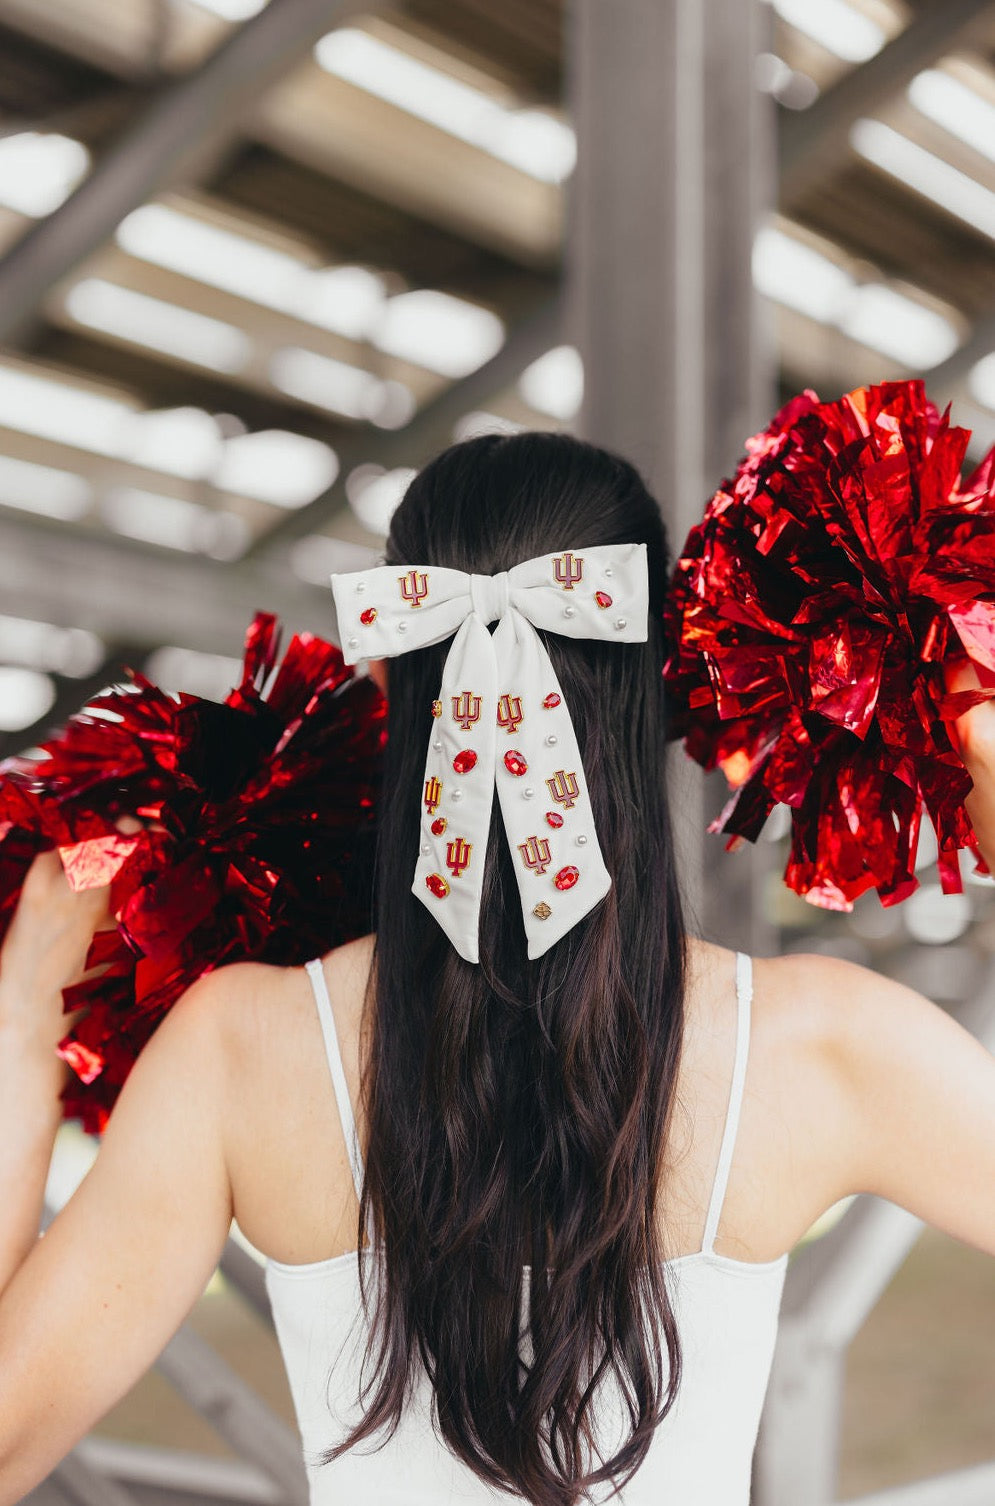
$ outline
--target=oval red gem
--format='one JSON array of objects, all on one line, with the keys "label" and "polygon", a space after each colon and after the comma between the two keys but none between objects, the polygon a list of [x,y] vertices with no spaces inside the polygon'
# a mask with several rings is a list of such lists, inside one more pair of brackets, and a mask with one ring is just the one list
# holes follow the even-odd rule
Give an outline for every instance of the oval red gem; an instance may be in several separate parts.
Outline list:
[{"label": "oval red gem", "polygon": [[473,769],[477,761],[477,755],[473,750],[467,749],[459,752],[453,760],[453,769],[459,774],[464,774]]},{"label": "oval red gem", "polygon": [[440,874],[434,873],[426,876],[426,886],[434,896],[441,899],[447,896],[451,890],[448,881]]},{"label": "oval red gem", "polygon": [[360,622],[364,625],[370,625],[376,620],[378,613],[376,607],[371,607],[364,610],[360,615]]},{"label": "oval red gem", "polygon": [[573,887],[579,878],[579,870],[573,866],[566,866],[557,872],[554,878],[554,884],[557,889],[562,891]]},{"label": "oval red gem", "polygon": [[608,609],[612,604],[612,597],[605,592],[599,591],[595,593],[595,600],[598,606],[603,609]]},{"label": "oval red gem", "polygon": [[521,753],[515,750],[510,750],[504,754],[504,762],[506,767],[513,775],[522,776],[527,772],[528,766],[527,761]]},{"label": "oval red gem", "polygon": [[549,826],[554,829],[558,829],[562,827],[564,823],[564,818],[560,813],[553,811],[548,811],[545,816],[546,821]]},{"label": "oval red gem", "polygon": [[444,817],[439,817],[432,822],[430,830],[434,836],[441,836],[447,830],[447,819]]},{"label": "oval red gem", "polygon": [[542,704],[545,709],[553,709],[561,703],[561,697],[556,693],[549,693],[544,699]]}]

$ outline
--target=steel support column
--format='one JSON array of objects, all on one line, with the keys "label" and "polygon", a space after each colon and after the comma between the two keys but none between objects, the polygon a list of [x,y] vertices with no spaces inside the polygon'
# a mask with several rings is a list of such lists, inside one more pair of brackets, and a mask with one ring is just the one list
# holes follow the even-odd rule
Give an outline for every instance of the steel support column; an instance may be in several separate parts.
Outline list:
[{"label": "steel support column", "polygon": [[[776,370],[773,329],[754,290],[752,275],[752,246],[761,219],[774,200],[776,125],[774,101],[755,87],[754,60],[766,45],[769,9],[750,0],[703,0],[705,33],[703,155],[704,267],[702,446],[705,487],[696,507],[734,468],[743,451],[746,438],[767,422],[775,404]],[[745,844],[734,856],[725,853],[724,838],[705,836],[705,882],[701,920],[704,933],[727,945],[766,955],[775,948],[775,931],[765,915],[764,893],[775,855],[769,843]],[[705,822],[717,816],[729,795],[724,777],[716,773],[704,781]]]},{"label": "steel support column", "polygon": [[[585,366],[585,397],[581,426],[585,436],[634,460],[660,500],[673,552],[700,515],[705,498],[741,451],[743,440],[770,406],[768,368],[761,351],[750,265],[752,242],[765,191],[771,149],[752,75],[758,20],[754,3],[723,0],[576,0],[570,70],[579,157],[568,209],[568,317]],[[678,750],[671,771],[685,889],[695,923],[711,931],[703,836],[706,806],[701,779]],[[723,939],[757,949],[752,859],[747,856],[734,877],[731,859],[723,867]]]},{"label": "steel support column", "polygon": [[[704,315],[703,276],[703,10],[698,0],[575,0],[568,46],[568,78],[578,142],[578,165],[568,191],[566,260],[568,329],[583,358],[586,384],[579,431],[590,440],[618,452],[636,464],[660,502],[672,550],[679,547],[700,506],[704,485],[702,422]],[[671,792],[685,898],[693,915],[700,912],[703,890],[702,781],[679,750],[671,767]]]},{"label": "steel support column", "polygon": [[[197,69],[165,88],[59,209],[36,224],[0,263],[0,340],[7,339],[25,325],[49,289],[110,237],[123,216],[178,176],[220,129],[230,128],[254,101],[305,54],[314,43],[356,7],[356,0],[274,0],[253,19],[238,29]],[[364,12],[378,8],[365,3]]]}]

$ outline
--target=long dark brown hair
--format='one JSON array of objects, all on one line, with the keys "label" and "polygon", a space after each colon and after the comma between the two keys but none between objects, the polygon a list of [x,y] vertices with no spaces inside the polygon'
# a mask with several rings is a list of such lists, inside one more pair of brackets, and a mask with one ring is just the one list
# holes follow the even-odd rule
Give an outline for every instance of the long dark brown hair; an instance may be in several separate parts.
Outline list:
[{"label": "long dark brown hair", "polygon": [[[541,1506],[569,1506],[595,1481],[625,1482],[643,1460],[657,1425],[674,1402],[681,1373],[681,1346],[663,1275],[657,1203],[683,1030],[685,944],[665,785],[662,608],[668,567],[659,508],[629,463],[563,434],[527,433],[473,439],[447,449],[415,477],[393,519],[385,555],[389,564],[445,566],[490,575],[538,555],[611,543],[643,542],[648,546],[650,621],[647,644],[605,643],[543,635],[576,730],[600,841],[613,884],[605,900],[541,958],[528,961],[518,890],[495,799],[484,878],[479,967],[461,960],[427,909],[409,892],[417,856],[424,759],[448,641],[390,661],[388,744],[379,837],[372,1040],[364,1087],[369,1136],[359,1227],[371,1212],[382,1253],[377,1279],[363,1284],[372,1323],[359,1425],[326,1459],[396,1426],[421,1366],[432,1383],[440,1435],[477,1476]],[[610,1458],[598,1453],[599,1395],[611,1384],[629,1432]]]}]

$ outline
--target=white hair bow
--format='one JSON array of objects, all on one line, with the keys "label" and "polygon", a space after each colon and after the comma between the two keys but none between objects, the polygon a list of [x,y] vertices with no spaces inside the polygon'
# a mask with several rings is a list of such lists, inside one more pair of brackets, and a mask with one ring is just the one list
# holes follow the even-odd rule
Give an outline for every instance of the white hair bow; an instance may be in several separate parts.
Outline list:
[{"label": "white hair bow", "polygon": [[[495,783],[521,895],[529,958],[538,958],[599,902],[612,886],[599,845],[573,725],[551,663],[536,628],[569,637],[631,642],[647,640],[648,586],[645,544],[626,544],[538,557],[491,577],[439,567],[380,567],[331,577],[345,660],[394,656],[455,637],[446,659],[425,768],[420,847],[413,887],[466,961],[479,962],[478,935],[484,862]],[[499,621],[492,636],[486,625]]]}]

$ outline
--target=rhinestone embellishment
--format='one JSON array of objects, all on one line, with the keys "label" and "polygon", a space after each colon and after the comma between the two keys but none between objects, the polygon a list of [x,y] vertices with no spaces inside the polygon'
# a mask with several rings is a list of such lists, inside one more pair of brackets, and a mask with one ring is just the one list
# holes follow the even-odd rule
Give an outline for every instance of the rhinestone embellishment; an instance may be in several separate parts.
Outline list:
[{"label": "rhinestone embellishment", "polygon": [[527,772],[528,768],[527,762],[523,755],[516,750],[510,750],[504,754],[504,763],[509,772],[516,776],[521,777]]},{"label": "rhinestone embellishment", "polygon": [[453,767],[455,772],[462,775],[471,771],[477,763],[477,753],[471,749],[459,751],[453,760]]},{"label": "rhinestone embellishment", "polygon": [[437,699],[432,701],[432,714],[433,718],[439,718],[442,714],[442,704],[441,700]]},{"label": "rhinestone embellishment", "polygon": [[545,902],[541,901],[534,906],[532,912],[535,917],[541,920],[548,919],[552,913],[551,907]]},{"label": "rhinestone embellishment", "polygon": [[564,817],[559,812],[553,811],[548,811],[545,815],[545,819],[548,825],[554,829],[560,829],[564,823]]},{"label": "rhinestone embellishment", "polygon": [[432,823],[430,828],[433,835],[437,837],[443,835],[447,828],[447,819],[444,817],[438,817]]},{"label": "rhinestone embellishment", "polygon": [[612,605],[612,597],[602,590],[595,593],[595,600],[599,608],[606,609]]},{"label": "rhinestone embellishment", "polygon": [[550,693],[543,699],[542,703],[543,709],[552,709],[561,704],[561,698],[559,694],[555,693]]},{"label": "rhinestone embellishment", "polygon": [[559,870],[554,878],[554,885],[559,891],[564,891],[573,887],[579,879],[579,871],[575,866],[569,865]]},{"label": "rhinestone embellishment", "polygon": [[378,611],[376,607],[371,607],[364,610],[360,615],[360,622],[365,626],[371,625],[376,619],[378,615]]},{"label": "rhinestone embellishment", "polygon": [[450,886],[448,881],[440,874],[434,873],[426,876],[426,886],[434,896],[440,899],[445,898],[450,892]]}]

